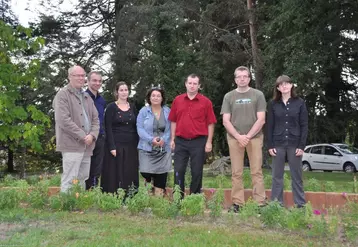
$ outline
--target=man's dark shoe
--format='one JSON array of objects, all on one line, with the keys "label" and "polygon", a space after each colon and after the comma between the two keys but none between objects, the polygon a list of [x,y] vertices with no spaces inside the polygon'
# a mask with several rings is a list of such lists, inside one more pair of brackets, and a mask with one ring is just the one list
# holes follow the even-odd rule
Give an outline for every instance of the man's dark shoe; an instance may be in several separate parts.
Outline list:
[{"label": "man's dark shoe", "polygon": [[240,205],[234,204],[230,207],[230,208],[228,212],[239,213],[240,209],[241,209]]}]

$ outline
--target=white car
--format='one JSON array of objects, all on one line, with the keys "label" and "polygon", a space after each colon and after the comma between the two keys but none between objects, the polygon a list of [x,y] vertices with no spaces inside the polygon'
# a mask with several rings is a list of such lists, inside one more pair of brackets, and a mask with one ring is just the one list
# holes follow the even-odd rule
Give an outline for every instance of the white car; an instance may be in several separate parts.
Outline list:
[{"label": "white car", "polygon": [[318,144],[306,146],[304,152],[302,160],[302,167],[303,171],[319,170],[328,171],[326,172],[334,171],[357,172],[358,168],[358,149],[354,148],[350,148],[347,144],[341,144],[338,143],[334,144]]}]

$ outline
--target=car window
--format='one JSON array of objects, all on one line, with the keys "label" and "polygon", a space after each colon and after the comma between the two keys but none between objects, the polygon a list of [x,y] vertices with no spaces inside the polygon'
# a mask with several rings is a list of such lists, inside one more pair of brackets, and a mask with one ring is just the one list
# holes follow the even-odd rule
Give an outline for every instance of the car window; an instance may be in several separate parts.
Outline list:
[{"label": "car window", "polygon": [[307,148],[303,151],[306,153],[310,153],[310,152],[312,148],[310,147],[308,148]]},{"label": "car window", "polygon": [[311,153],[316,154],[322,154],[322,146],[316,146],[312,147]]},{"label": "car window", "polygon": [[334,155],[335,151],[336,152],[340,153],[333,147],[329,146],[325,146],[324,150],[324,154],[327,155]]}]

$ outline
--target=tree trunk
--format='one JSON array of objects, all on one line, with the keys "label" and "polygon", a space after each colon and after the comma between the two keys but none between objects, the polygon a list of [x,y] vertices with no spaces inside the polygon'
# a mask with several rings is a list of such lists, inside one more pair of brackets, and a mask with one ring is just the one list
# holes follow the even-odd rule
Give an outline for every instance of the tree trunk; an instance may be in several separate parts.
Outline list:
[{"label": "tree trunk", "polygon": [[14,153],[12,149],[8,148],[7,166],[7,171],[10,173],[14,172]]},{"label": "tree trunk", "polygon": [[257,26],[256,17],[253,0],[247,0],[247,5],[249,17],[249,21],[250,35],[252,50],[252,54],[254,69],[255,81],[255,85],[256,89],[262,90],[263,85],[264,69],[264,64],[263,64],[260,50],[258,46],[257,39]]}]

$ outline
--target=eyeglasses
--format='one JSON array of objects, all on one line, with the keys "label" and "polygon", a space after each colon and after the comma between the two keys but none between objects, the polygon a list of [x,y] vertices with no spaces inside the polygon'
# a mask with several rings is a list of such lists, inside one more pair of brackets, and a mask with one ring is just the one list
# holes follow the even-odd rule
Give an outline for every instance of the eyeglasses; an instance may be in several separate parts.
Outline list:
[{"label": "eyeglasses", "polygon": [[83,78],[87,76],[84,74],[71,74],[71,76],[76,77],[83,77]]}]

